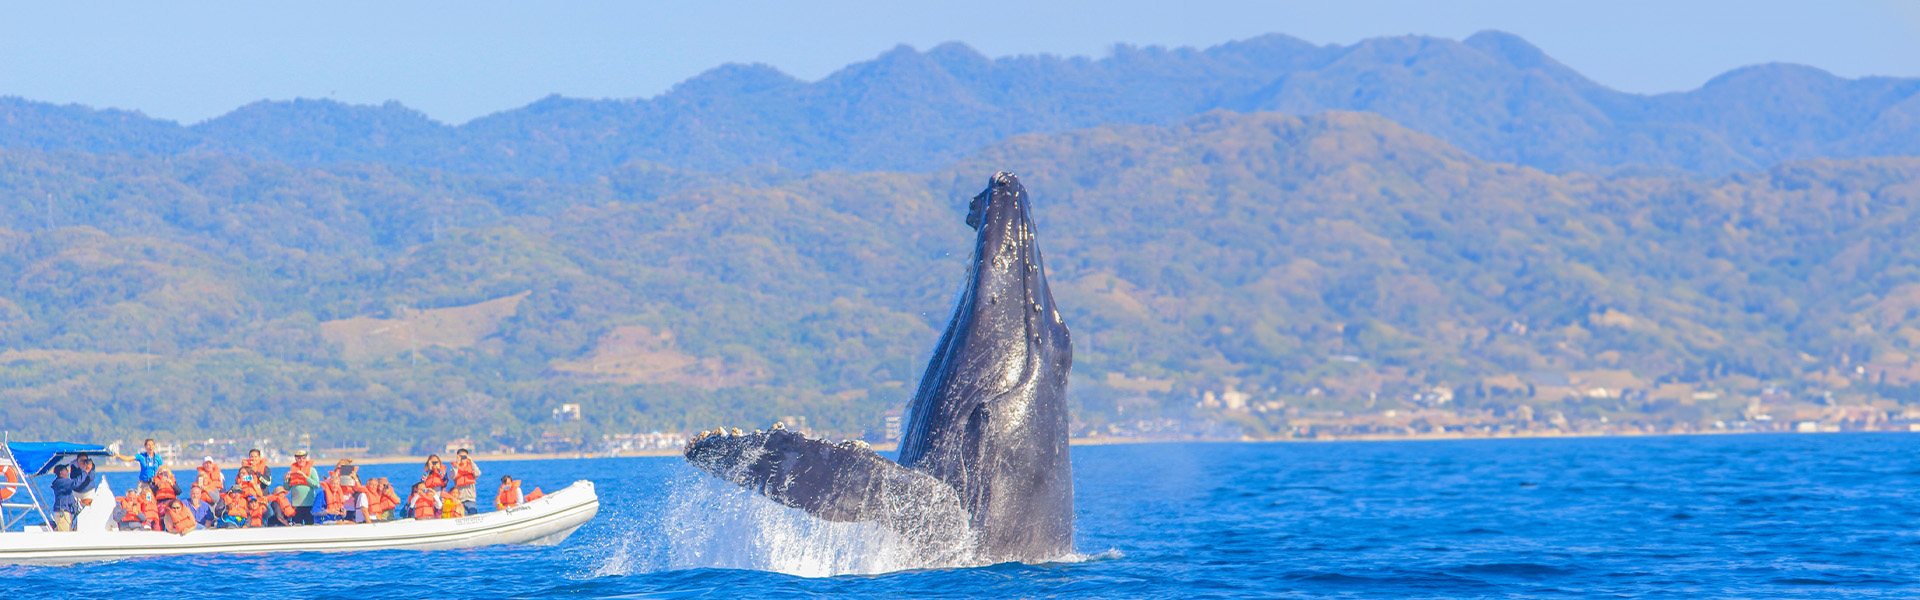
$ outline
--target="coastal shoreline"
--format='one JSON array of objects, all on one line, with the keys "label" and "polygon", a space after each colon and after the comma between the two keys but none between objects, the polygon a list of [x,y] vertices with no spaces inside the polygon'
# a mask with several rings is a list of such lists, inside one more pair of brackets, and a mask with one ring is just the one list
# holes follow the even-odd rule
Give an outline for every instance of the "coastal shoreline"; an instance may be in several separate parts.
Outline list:
[{"label": "coastal shoreline", "polygon": [[[1722,431],[1658,432],[1601,431],[1470,434],[1456,432],[1412,435],[1398,434],[1271,438],[1156,438],[1134,437],[1093,437],[1071,438],[1070,446],[1096,446],[1189,443],[1297,443],[1418,441],[1431,442],[1485,440],[1600,438],[1611,437],[1664,437],[1775,434],[1811,435],[1841,433],[1911,433],[1903,430],[1869,430],[1805,432],[1761,430],[1747,431],[1728,430]],[[474,461],[481,462],[568,460],[603,458],[670,457],[681,455],[677,447],[612,453],[586,453],[582,452],[548,453],[473,454]],[[423,462],[426,456],[396,455],[392,456],[351,457],[355,465],[384,465]],[[138,467],[110,461],[99,465],[98,472],[115,473],[136,471]],[[871,448],[879,453],[897,450],[896,444],[873,444]],[[335,458],[316,462],[321,466],[328,466]],[[177,470],[198,465],[175,465]]]}]

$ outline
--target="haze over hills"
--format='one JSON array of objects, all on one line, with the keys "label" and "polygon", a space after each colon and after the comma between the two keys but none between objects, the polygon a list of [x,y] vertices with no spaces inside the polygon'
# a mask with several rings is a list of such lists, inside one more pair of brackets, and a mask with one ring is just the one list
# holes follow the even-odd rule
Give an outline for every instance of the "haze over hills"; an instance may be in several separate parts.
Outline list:
[{"label": "haze over hills", "polygon": [[256,160],[314,165],[360,162],[528,178],[581,180],[638,160],[699,172],[773,166],[792,171],[933,171],[1014,134],[1055,132],[1111,124],[1172,125],[1209,110],[1276,111],[1303,116],[1333,109],[1373,112],[1489,160],[1564,172],[1650,167],[1719,175],[1802,159],[1920,155],[1920,79],[1839,78],[1810,67],[1777,63],[1728,71],[1697,90],[1649,96],[1617,92],[1585,78],[1513,35],[1489,30],[1460,41],[1418,36],[1377,38],[1346,46],[1320,46],[1275,34],[1200,50],[1120,46],[1106,59],[1029,56],[989,59],[956,42],[921,52],[903,46],[814,82],[800,81],[764,65],[722,65],[651,99],[594,100],[553,97],[453,127],[395,103],[357,107],[317,99],[255,103],[203,123],[185,126],[122,112],[0,98],[0,147],[156,156],[207,151]]},{"label": "haze over hills", "polygon": [[[0,217],[0,421],[31,433],[88,436],[312,433],[319,440],[374,440],[380,451],[426,447],[457,435],[524,445],[557,428],[568,436],[808,416],[816,427],[849,433],[878,430],[878,415],[904,401],[944,318],[969,247],[962,210],[995,169],[1018,170],[1032,192],[1053,288],[1075,336],[1076,432],[1128,419],[1212,419],[1254,434],[1285,431],[1316,411],[1410,410],[1433,405],[1438,388],[1457,406],[1671,425],[1750,417],[1752,403],[1912,401],[1920,398],[1920,256],[1915,256],[1920,158],[1807,160],[1724,177],[1560,174],[1495,162],[1377,115],[1336,112],[1304,117],[1216,111],[1169,125],[1116,125],[1008,138],[926,173],[703,173],[632,161],[586,181],[545,181],[376,164],[300,166],[213,154],[144,157],[17,149],[0,151]],[[584,402],[586,421],[555,427],[549,412],[560,402]],[[1603,394],[1569,384],[1606,379]]]}]

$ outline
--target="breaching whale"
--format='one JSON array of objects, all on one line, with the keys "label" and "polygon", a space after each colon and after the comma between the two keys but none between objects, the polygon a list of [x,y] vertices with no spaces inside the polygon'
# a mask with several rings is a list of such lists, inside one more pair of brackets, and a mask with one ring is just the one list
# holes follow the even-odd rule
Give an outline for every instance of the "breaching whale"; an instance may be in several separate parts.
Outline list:
[{"label": "breaching whale", "polygon": [[971,202],[966,222],[977,231],[966,284],[912,400],[896,464],[858,442],[833,443],[803,436],[778,425],[767,431],[716,430],[698,435],[684,450],[685,459],[698,468],[825,520],[847,522],[876,521],[929,550],[939,560],[981,563],[1046,561],[1070,554],[1073,543],[1073,498],[1065,392],[1072,360],[1070,335],[1049,291],[1026,191],[1013,173],[1000,172]]}]

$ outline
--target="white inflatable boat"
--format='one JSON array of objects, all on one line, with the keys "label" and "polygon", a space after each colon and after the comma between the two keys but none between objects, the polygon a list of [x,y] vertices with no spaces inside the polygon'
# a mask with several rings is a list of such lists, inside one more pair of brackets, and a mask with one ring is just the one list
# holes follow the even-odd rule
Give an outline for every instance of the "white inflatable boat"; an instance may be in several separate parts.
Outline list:
[{"label": "white inflatable boat", "polygon": [[[550,545],[559,543],[597,514],[599,504],[593,482],[582,480],[543,497],[512,508],[456,518],[423,520],[407,519],[386,522],[233,529],[196,529],[183,535],[153,531],[118,531],[109,524],[109,514],[116,505],[113,493],[103,482],[86,495],[93,502],[74,517],[74,532],[57,532],[43,524],[0,529],[0,564],[64,564],[138,557],[220,553],[323,552],[390,549],[439,550],[503,544]],[[30,488],[23,485],[8,505],[19,510],[44,510]],[[32,505],[12,501],[31,498]]]}]

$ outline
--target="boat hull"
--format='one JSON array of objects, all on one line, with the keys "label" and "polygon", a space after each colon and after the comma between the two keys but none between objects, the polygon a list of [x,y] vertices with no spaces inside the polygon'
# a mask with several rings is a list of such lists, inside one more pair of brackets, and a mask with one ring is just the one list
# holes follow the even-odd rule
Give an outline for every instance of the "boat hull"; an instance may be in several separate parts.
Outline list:
[{"label": "boat hull", "polygon": [[12,532],[0,533],[0,564],[35,564],[54,565],[153,556],[290,552],[330,552],[396,549],[419,550],[443,550],[506,544],[557,545],[598,513],[599,502],[591,481],[581,481],[549,495],[513,508],[451,519],[416,520],[412,519],[373,523],[262,528],[197,530],[183,535],[150,531]]}]

